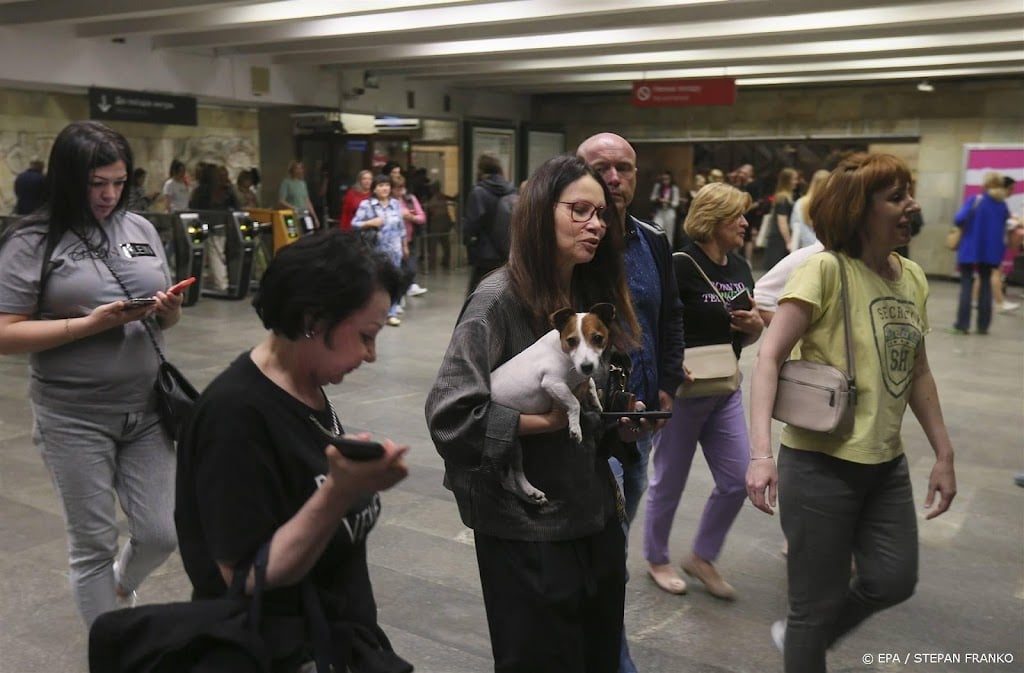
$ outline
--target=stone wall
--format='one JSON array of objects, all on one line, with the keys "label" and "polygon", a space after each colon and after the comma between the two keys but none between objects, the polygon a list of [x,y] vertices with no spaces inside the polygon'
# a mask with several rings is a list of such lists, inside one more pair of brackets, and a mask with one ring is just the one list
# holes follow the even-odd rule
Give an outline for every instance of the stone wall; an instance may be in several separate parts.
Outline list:
[{"label": "stone wall", "polygon": [[[171,161],[176,158],[185,162],[190,171],[201,161],[226,165],[233,179],[240,170],[259,166],[259,144],[258,119],[255,109],[204,106],[198,108],[198,123],[197,127],[121,122],[109,122],[110,126],[125,135],[133,150],[135,165],[147,169],[147,191],[158,191],[166,178]],[[14,205],[13,182],[16,175],[27,168],[29,162],[37,157],[47,162],[53,139],[69,122],[89,117],[87,95],[0,89],[0,213],[11,213]]]}]

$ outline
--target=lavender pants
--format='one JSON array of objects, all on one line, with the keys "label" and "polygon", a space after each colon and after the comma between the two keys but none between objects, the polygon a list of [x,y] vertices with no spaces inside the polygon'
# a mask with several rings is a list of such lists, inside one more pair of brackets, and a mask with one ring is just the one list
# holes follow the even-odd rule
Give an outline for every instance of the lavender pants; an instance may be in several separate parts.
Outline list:
[{"label": "lavender pants", "polygon": [[652,565],[669,563],[668,540],[675,513],[685,486],[698,442],[701,446],[715,482],[715,486],[705,506],[692,548],[693,554],[711,562],[719,556],[726,535],[743,505],[746,496],[745,477],[749,459],[749,443],[741,393],[739,389],[728,395],[675,399],[672,417],[655,437],[652,458],[654,473],[650,482],[644,526],[644,556]]}]

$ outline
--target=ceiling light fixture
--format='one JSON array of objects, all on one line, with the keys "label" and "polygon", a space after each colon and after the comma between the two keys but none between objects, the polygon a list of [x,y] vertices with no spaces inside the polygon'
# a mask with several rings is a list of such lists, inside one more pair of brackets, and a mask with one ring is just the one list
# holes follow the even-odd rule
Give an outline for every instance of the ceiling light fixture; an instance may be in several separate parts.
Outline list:
[{"label": "ceiling light fixture", "polygon": [[917,90],[921,92],[925,92],[929,93],[934,91],[934,87],[931,83],[926,80],[923,80],[917,84]]}]

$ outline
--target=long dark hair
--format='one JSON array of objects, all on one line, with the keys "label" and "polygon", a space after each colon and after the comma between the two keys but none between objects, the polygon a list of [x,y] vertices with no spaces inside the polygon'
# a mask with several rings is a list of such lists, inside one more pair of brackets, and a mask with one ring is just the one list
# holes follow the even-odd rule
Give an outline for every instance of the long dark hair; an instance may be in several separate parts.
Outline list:
[{"label": "long dark hair", "polygon": [[562,193],[569,185],[583,177],[590,176],[601,186],[606,204],[613,204],[612,196],[600,175],[579,157],[562,154],[549,160],[536,169],[524,188],[512,216],[510,256],[508,266],[510,289],[519,302],[531,309],[534,330],[540,334],[550,329],[548,316],[569,304],[578,310],[585,310],[595,303],[610,302],[615,306],[617,313],[616,325],[612,327],[613,341],[618,347],[631,346],[640,332],[630,299],[623,263],[625,247],[624,231],[616,207],[607,207],[602,216],[608,228],[591,262],[574,266],[570,288],[561,288],[556,261],[555,208]]},{"label": "long dark hair", "polygon": [[91,230],[99,230],[102,248],[109,244],[106,235],[93,215],[89,200],[89,185],[92,170],[120,161],[124,162],[128,178],[114,211],[124,211],[130,194],[133,172],[133,155],[125,137],[102,123],[91,121],[76,121],[65,127],[56,137],[50,153],[46,178],[46,193],[44,205],[34,213],[18,222],[13,229],[41,223],[47,226],[46,239],[52,250],[68,231],[74,231],[88,241]]}]

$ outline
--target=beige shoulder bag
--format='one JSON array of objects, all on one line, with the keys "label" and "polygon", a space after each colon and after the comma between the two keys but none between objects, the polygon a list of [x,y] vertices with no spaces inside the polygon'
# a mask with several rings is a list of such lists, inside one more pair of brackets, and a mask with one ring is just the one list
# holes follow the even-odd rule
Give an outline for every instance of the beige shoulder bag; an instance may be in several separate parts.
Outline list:
[{"label": "beige shoulder bag", "polygon": [[833,253],[840,267],[841,297],[843,312],[845,345],[848,373],[830,365],[800,360],[787,360],[780,370],[773,412],[773,418],[799,428],[841,436],[852,432],[856,400],[855,367],[853,355],[846,273],[844,263],[839,255]]},{"label": "beige shoulder bag", "polygon": [[[738,389],[740,381],[738,362],[731,343],[727,343],[687,348],[684,352],[684,365],[690,372],[692,380],[684,380],[675,393],[676,398],[702,397],[732,393]],[[696,261],[686,253],[678,252],[673,255],[687,257],[720,300],[723,307],[728,313],[729,306],[710,279]]]}]

